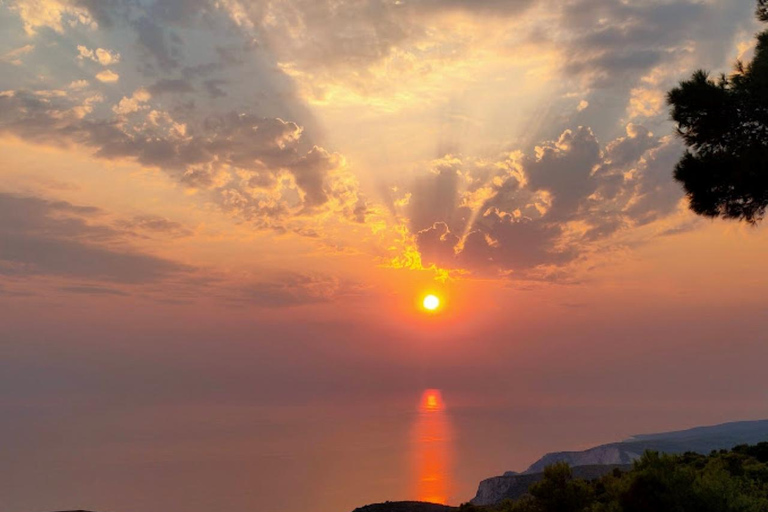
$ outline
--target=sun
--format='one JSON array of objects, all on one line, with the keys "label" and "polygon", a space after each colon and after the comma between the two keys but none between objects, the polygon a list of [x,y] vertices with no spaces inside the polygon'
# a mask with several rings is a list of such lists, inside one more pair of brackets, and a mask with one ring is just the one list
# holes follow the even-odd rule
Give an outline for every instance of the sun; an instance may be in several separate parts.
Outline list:
[{"label": "sun", "polygon": [[440,299],[436,296],[431,294],[424,297],[423,302],[423,306],[426,310],[431,311],[435,311],[439,308],[440,304]]}]

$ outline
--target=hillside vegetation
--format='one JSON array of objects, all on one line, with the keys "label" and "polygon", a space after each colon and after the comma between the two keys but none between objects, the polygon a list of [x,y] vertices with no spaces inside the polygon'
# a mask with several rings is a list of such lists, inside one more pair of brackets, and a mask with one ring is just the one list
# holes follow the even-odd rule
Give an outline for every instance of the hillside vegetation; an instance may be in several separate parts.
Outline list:
[{"label": "hillside vegetation", "polygon": [[467,503],[458,508],[459,512],[768,512],[768,441],[753,446],[741,445],[729,451],[723,450],[706,455],[691,453],[672,455],[648,451],[636,462],[630,471],[623,472],[618,469],[598,479],[590,481],[576,479],[567,463],[557,463],[547,467],[542,480],[531,486],[527,495],[518,500],[508,500],[495,506],[481,507]]}]

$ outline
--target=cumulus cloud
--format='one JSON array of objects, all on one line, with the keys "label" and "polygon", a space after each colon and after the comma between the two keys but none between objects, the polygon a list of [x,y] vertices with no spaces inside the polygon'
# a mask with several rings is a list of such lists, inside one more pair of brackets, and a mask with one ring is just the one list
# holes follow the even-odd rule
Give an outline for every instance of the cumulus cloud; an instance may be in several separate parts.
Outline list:
[{"label": "cumulus cloud", "polygon": [[79,53],[78,57],[81,61],[86,59],[100,64],[103,66],[107,66],[118,63],[120,60],[120,54],[115,52],[111,52],[102,48],[99,48],[92,50],[82,45],[78,45],[77,49]]},{"label": "cumulus cloud", "polygon": [[[84,146],[102,159],[132,159],[143,165],[162,169],[186,186],[205,193],[225,211],[252,221],[256,227],[301,230],[300,226],[286,227],[293,219],[308,218],[316,212],[332,210],[350,221],[364,220],[368,210],[342,155],[314,144],[305,126],[313,127],[313,120],[291,95],[291,81],[275,68],[274,59],[260,51],[261,45],[254,35],[233,29],[230,13],[222,3],[207,0],[154,2],[69,0],[15,0],[12,7],[34,30],[36,37],[46,37],[38,29],[45,27],[64,33],[76,14],[100,32],[99,45],[74,43],[79,59],[109,67],[96,73],[94,83],[68,76],[58,89],[69,93],[43,99],[39,90],[9,89],[2,98],[4,111],[0,114],[0,130],[43,144]],[[201,51],[187,54],[185,40],[193,29]],[[228,74],[248,61],[254,67],[235,80]],[[121,89],[101,86],[119,82],[129,84],[133,92],[119,96]],[[122,48],[126,35],[135,37],[131,51]],[[123,63],[119,74],[112,64]],[[96,106],[102,100],[109,108]],[[224,97],[232,101],[216,103]],[[46,78],[55,83],[56,76]]]},{"label": "cumulus cloud", "polygon": [[589,128],[582,127],[566,131],[556,140],[536,145],[532,154],[512,153],[495,160],[484,160],[459,156],[444,158],[435,162],[432,174],[416,182],[408,205],[410,225],[425,263],[468,270],[476,273],[530,276],[544,269],[562,268],[594,250],[618,232],[652,222],[674,211],[682,195],[669,173],[682,148],[670,137],[657,137],[642,126],[629,124],[624,135],[602,146]]},{"label": "cumulus cloud", "polygon": [[[112,109],[119,119],[90,119],[73,113],[74,104],[69,97],[41,98],[31,91],[18,91],[0,98],[0,129],[38,143],[55,144],[79,144],[92,148],[96,156],[107,159],[130,158],[144,165],[163,169],[186,185],[218,192],[222,206],[265,227],[279,225],[281,219],[330,205],[351,219],[361,198],[353,181],[345,170],[346,163],[340,155],[315,147],[305,152],[300,149],[303,131],[299,125],[277,118],[264,118],[249,114],[231,112],[181,124],[167,113],[147,108],[152,95],[140,88],[132,96],[124,98]],[[124,116],[140,116],[127,122]]]},{"label": "cumulus cloud", "polygon": [[101,82],[106,83],[115,83],[119,80],[120,76],[116,73],[111,70],[106,70],[100,72],[96,74],[95,78]]},{"label": "cumulus cloud", "polygon": [[123,97],[118,104],[113,107],[113,112],[122,116],[137,112],[142,109],[148,108],[145,104],[151,99],[151,95],[147,89],[141,88],[135,91],[130,97]]},{"label": "cumulus cloud", "polygon": [[632,119],[646,117],[652,117],[658,115],[666,108],[666,100],[665,91],[639,87],[631,90],[629,103],[627,111],[627,115]]},{"label": "cumulus cloud", "polygon": [[28,34],[33,35],[42,28],[48,28],[60,33],[64,31],[65,26],[79,24],[95,28],[96,24],[87,8],[73,1],[65,0],[10,0],[9,7],[19,15]]},{"label": "cumulus cloud", "polygon": [[72,90],[80,90],[85,88],[89,86],[89,82],[86,80],[80,79],[82,80],[77,80],[73,81],[69,84],[68,88]]},{"label": "cumulus cloud", "polygon": [[580,200],[590,195],[594,190],[596,184],[592,177],[593,170],[600,160],[601,154],[599,144],[590,129],[580,126],[576,131],[566,130],[557,141],[545,143],[535,148],[535,157],[524,160],[524,171],[530,182],[530,189],[546,191],[552,197],[547,214],[554,220],[567,221],[571,215],[577,213]]}]

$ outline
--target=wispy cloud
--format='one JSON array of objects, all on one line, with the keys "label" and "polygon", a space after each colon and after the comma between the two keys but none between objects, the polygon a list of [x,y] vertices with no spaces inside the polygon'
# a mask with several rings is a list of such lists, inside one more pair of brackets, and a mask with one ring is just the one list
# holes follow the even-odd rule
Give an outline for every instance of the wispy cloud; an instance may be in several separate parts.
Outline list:
[{"label": "wispy cloud", "polygon": [[100,209],[78,206],[63,202],[0,193],[0,235],[3,241],[0,251],[0,274],[17,277],[30,276],[55,276],[132,284],[155,282],[192,271],[191,266],[136,251],[125,243],[130,234],[120,229],[99,222]]},{"label": "wispy cloud", "polygon": [[4,62],[9,63],[16,66],[21,66],[23,63],[23,57],[34,51],[36,45],[28,44],[21,47],[11,50],[0,56],[0,62]]}]

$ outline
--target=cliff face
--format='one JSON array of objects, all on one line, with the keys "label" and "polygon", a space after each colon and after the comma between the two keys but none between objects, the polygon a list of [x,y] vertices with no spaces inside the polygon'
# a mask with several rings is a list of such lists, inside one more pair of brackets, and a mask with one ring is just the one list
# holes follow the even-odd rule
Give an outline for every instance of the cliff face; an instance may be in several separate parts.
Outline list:
[{"label": "cliff face", "polygon": [[[527,473],[517,474],[509,472],[504,475],[487,479],[480,483],[476,496],[470,501],[475,505],[482,506],[496,504],[507,499],[518,499],[527,493],[530,486],[539,481],[543,478],[543,473]],[[597,465],[574,467],[572,470],[575,478],[593,480],[611,472],[615,469],[624,470],[630,469],[631,465],[620,465],[611,464],[607,465]]]},{"label": "cliff face", "polygon": [[541,480],[543,476],[542,474],[513,474],[507,473],[506,475],[489,478],[480,482],[476,496],[471,501],[472,504],[480,506],[496,504],[506,499],[516,499],[524,495],[528,490],[531,485]]},{"label": "cliff face", "polygon": [[572,467],[595,465],[626,465],[630,464],[641,456],[644,450],[637,451],[639,447],[631,446],[624,446],[620,443],[615,444],[604,445],[579,452],[561,452],[551,453],[544,456],[528,468],[525,473],[542,473],[545,467],[558,462],[566,462]]}]

